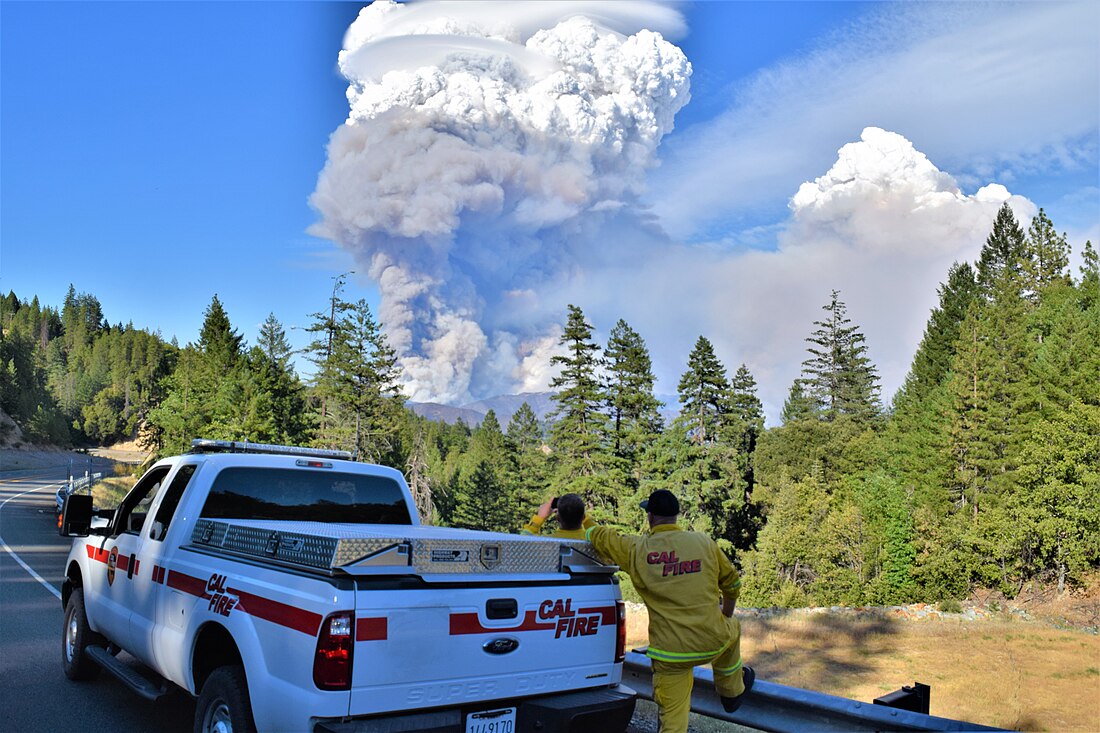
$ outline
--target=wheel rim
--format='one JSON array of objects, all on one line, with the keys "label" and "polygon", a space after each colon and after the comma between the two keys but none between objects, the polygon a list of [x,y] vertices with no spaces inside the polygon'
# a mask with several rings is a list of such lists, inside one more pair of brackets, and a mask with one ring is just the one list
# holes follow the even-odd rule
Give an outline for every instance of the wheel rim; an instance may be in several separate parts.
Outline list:
[{"label": "wheel rim", "polygon": [[229,707],[224,701],[218,700],[207,711],[203,733],[232,733],[233,729]]},{"label": "wheel rim", "polygon": [[67,661],[71,663],[75,657],[78,631],[78,621],[75,613],[71,613],[66,630],[66,641],[65,648]]}]

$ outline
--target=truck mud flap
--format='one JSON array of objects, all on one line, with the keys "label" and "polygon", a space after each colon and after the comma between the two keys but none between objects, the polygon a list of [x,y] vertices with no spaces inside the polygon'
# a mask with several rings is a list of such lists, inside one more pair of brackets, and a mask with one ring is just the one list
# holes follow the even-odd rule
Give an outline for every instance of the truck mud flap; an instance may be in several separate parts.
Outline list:
[{"label": "truck mud flap", "polygon": [[[621,685],[615,688],[582,691],[521,700],[487,702],[474,706],[478,708],[517,705],[517,733],[590,733],[595,730],[604,733],[620,733],[626,729],[632,718],[637,695],[634,689]],[[312,733],[464,733],[464,710],[448,709],[381,718],[370,718],[340,721],[318,721]]]}]

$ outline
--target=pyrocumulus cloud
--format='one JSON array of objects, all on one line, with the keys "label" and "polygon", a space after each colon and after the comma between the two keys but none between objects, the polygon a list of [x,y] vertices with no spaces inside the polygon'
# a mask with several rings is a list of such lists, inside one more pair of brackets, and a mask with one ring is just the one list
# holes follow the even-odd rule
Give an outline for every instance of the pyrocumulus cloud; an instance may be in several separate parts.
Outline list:
[{"label": "pyrocumulus cloud", "polygon": [[675,35],[683,31],[683,19],[668,7],[647,3],[557,2],[529,4],[376,2],[363,10],[348,31],[338,63],[348,81],[349,119],[331,137],[328,160],[311,201],[322,217],[311,231],[340,243],[367,264],[381,291],[380,317],[403,362],[406,392],[412,399],[451,402],[502,392],[544,388],[562,304],[542,301],[544,292],[575,279],[607,258],[633,249],[639,257],[661,237],[637,204],[646,170],[654,164],[657,144],[672,129],[675,113],[688,101],[691,67],[683,53],[653,28]]}]

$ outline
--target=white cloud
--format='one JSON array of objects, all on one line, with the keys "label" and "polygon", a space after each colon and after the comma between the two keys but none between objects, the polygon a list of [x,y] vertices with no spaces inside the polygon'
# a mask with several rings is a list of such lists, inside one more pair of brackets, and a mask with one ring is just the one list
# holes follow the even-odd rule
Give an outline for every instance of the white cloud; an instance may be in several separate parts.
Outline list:
[{"label": "white cloud", "polygon": [[879,368],[886,400],[903,380],[936,298],[936,289],[953,261],[975,261],[1002,203],[1007,200],[1025,226],[1037,208],[995,183],[970,196],[962,193],[951,176],[939,170],[902,135],[868,127],[858,141],[842,146],[830,171],[801,187],[790,201],[790,214],[774,251],[751,250],[732,253],[720,247],[675,245],[657,249],[651,259],[588,274],[600,287],[578,284],[548,296],[583,304],[592,321],[606,331],[617,318],[623,317],[646,338],[662,381],[661,390],[672,392],[694,341],[701,334],[711,340],[730,374],[744,361],[757,380],[770,423],[775,425],[788,389],[806,357],[805,342],[833,289],[839,289],[851,319],[867,336],[870,355]]},{"label": "white cloud", "polygon": [[827,154],[871,123],[909,137],[970,186],[992,179],[1008,183],[1013,172],[1095,165],[1100,85],[1100,3],[1029,3],[1003,4],[889,4],[877,14],[856,23],[812,54],[760,72],[735,92],[729,109],[717,118],[670,137],[662,153],[664,161],[650,188],[661,193],[654,205],[664,224],[677,238],[696,238],[712,224],[787,196],[795,186],[828,164]]}]

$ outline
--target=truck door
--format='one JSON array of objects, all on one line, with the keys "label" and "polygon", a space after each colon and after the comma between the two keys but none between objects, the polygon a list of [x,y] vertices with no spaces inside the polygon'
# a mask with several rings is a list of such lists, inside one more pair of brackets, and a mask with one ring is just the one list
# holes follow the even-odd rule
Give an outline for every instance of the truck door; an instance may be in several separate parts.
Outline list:
[{"label": "truck door", "polygon": [[160,661],[155,636],[158,620],[158,609],[167,577],[166,556],[184,540],[178,540],[170,547],[165,540],[183,494],[200,464],[196,462],[185,462],[177,465],[175,472],[166,478],[163,487],[150,505],[150,511],[139,533],[139,540],[135,551],[138,571],[129,587],[130,601],[129,636],[132,646],[127,650],[156,669]]},{"label": "truck door", "polygon": [[159,491],[172,465],[155,466],[144,475],[116,508],[108,536],[97,549],[90,546],[89,553],[95,553],[93,559],[105,566],[104,575],[92,579],[99,588],[97,607],[93,610],[98,629],[114,642],[129,650],[133,646],[128,627],[135,596],[135,583],[140,580],[143,569],[147,574],[150,569],[141,567],[138,555],[141,543],[141,532],[149,505]]}]

